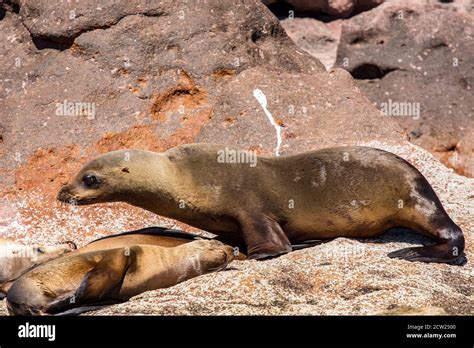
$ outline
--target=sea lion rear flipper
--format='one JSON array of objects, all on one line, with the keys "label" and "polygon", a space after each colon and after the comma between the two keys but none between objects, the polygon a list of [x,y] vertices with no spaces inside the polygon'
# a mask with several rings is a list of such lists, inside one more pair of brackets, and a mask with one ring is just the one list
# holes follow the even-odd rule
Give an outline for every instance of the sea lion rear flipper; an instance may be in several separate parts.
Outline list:
[{"label": "sea lion rear flipper", "polygon": [[449,259],[444,258],[439,256],[440,250],[446,247],[440,244],[436,244],[422,247],[413,247],[401,249],[390,253],[387,255],[391,258],[396,258],[410,261],[429,262],[444,263],[456,265],[463,265],[467,260],[465,256],[461,255],[455,258]]},{"label": "sea lion rear flipper", "polygon": [[75,293],[75,300],[77,304],[86,303],[96,303],[103,299],[108,295],[112,295],[113,290],[120,287],[131,261],[132,253],[129,248],[118,248],[120,249],[107,250],[105,255],[92,270],[87,273]]},{"label": "sea lion rear flipper", "polygon": [[279,224],[275,221],[262,215],[261,217],[255,218],[245,218],[240,221],[244,240],[246,242],[248,259],[264,259],[273,257],[293,251],[291,245],[285,233]]},{"label": "sea lion rear flipper", "polygon": [[450,228],[442,229],[433,234],[439,238],[439,240],[437,244],[420,247],[413,247],[401,249],[387,254],[391,258],[397,258],[410,261],[429,262],[446,263],[456,265],[463,265],[467,260],[463,252],[465,246],[465,242],[463,234],[460,228],[453,224]]}]

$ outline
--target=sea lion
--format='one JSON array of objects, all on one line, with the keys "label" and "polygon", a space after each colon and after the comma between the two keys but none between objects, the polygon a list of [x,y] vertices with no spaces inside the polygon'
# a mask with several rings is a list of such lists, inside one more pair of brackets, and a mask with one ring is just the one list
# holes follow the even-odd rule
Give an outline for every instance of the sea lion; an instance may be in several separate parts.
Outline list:
[{"label": "sea lion", "polygon": [[120,248],[94,251],[82,254],[68,255],[41,265],[26,273],[14,282],[7,295],[7,309],[11,315],[77,314],[104,305],[126,301],[131,297],[146,291],[172,286],[191,278],[207,273],[224,269],[233,258],[233,248],[215,240],[198,240],[175,247],[163,247],[147,245],[136,245],[129,248]]},{"label": "sea lion", "polygon": [[[194,240],[203,239],[210,239],[196,234],[184,231],[153,226],[137,230],[124,232],[96,239],[79,248],[72,242],[66,242],[58,245],[48,246],[26,246],[8,239],[0,238],[0,300],[5,297],[13,281],[27,271],[45,262],[68,253],[67,255],[75,255],[93,251],[127,247],[135,245],[153,245],[165,247],[172,247],[188,243]],[[240,253],[235,256],[235,259],[244,260],[246,256]]]},{"label": "sea lion", "polygon": [[[201,239],[209,240],[213,239],[196,234],[175,229],[171,229],[155,226],[124,232],[107,236],[94,240],[82,247],[81,247],[69,254],[70,255],[80,254],[93,251],[126,247],[130,247],[134,245],[152,245],[166,247],[173,247]],[[247,257],[241,253],[239,253],[235,250],[234,255],[236,260],[243,260]]]},{"label": "sea lion", "polygon": [[9,239],[0,237],[0,299],[4,298],[13,281],[19,277],[28,270],[38,265],[61,256],[76,249],[76,245],[70,241],[53,245],[24,245]]},{"label": "sea lion", "polygon": [[400,227],[408,228],[433,238],[436,243],[428,246],[407,248],[392,252],[388,256],[413,261],[459,263],[463,262],[464,238],[462,231],[448,216],[436,194],[424,176],[411,164],[394,154],[375,148],[351,146],[330,148],[282,157],[252,157],[252,153],[223,145],[192,144],[175,147],[161,154],[140,150],[120,150],[104,154],[86,164],[68,185],[63,187],[57,195],[60,201],[81,205],[105,202],[122,201],[211,232],[218,235],[220,240],[232,245],[245,244],[249,258],[260,259],[275,256],[292,251],[292,243],[311,245],[315,240],[325,240],[337,237],[374,237],[391,228]]}]

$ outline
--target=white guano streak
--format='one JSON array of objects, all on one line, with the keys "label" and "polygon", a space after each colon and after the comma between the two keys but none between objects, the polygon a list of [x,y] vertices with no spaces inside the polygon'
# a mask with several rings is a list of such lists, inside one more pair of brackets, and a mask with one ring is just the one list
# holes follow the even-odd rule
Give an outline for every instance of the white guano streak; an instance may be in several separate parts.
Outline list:
[{"label": "white guano streak", "polygon": [[281,133],[281,128],[275,121],[272,115],[267,108],[267,99],[263,92],[259,89],[255,89],[253,92],[254,97],[255,97],[261,106],[270,122],[272,125],[276,130],[277,142],[277,146],[275,150],[275,155],[279,157],[279,150],[282,142]]}]

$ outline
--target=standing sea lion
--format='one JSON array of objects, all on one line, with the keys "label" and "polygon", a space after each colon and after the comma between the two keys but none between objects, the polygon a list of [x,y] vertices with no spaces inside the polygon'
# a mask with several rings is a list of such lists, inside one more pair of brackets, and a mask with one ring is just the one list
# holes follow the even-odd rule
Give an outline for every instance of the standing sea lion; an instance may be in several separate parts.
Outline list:
[{"label": "standing sea lion", "polygon": [[7,295],[7,308],[11,315],[42,315],[63,313],[68,310],[72,313],[77,314],[84,310],[88,310],[101,305],[122,302],[145,291],[168,287],[199,275],[224,269],[233,258],[233,248],[215,240],[199,240],[174,247],[164,247],[145,245],[135,245],[128,248],[120,248],[94,251],[81,254],[68,255],[41,265],[26,273],[14,282]]},{"label": "standing sea lion", "polygon": [[0,237],[0,299],[4,297],[11,285],[13,281],[19,277],[28,270],[38,265],[61,256],[76,249],[76,245],[70,241],[53,245],[24,245],[13,240]]},{"label": "standing sea lion", "polygon": [[407,248],[390,253],[389,256],[413,261],[457,263],[463,261],[464,237],[460,228],[450,219],[432,188],[420,172],[405,160],[389,152],[369,147],[335,147],[290,156],[253,158],[251,153],[222,145],[192,144],[177,147],[161,153],[138,150],[120,150],[105,154],[85,165],[70,183],[62,188],[58,194],[58,200],[81,205],[105,202],[122,201],[211,232],[220,236],[220,240],[232,245],[244,242],[249,258],[261,259],[292,251],[292,243],[310,243],[317,239],[328,239],[338,237],[374,237],[391,228],[400,227],[409,228],[433,238],[437,243],[429,246]]}]

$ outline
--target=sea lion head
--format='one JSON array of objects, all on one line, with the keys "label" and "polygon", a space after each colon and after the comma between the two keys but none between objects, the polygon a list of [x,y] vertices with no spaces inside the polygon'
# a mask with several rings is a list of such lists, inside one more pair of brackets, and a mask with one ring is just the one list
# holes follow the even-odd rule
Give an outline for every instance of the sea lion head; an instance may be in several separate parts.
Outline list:
[{"label": "sea lion head", "polygon": [[27,246],[32,262],[36,264],[41,264],[50,260],[54,259],[70,252],[77,249],[77,247],[75,243],[71,241],[62,242],[57,244],[51,245],[37,245]]},{"label": "sea lion head", "polygon": [[14,241],[3,239],[0,244],[0,285],[13,280],[14,280],[26,271],[38,265],[59,257],[78,248],[76,246],[73,242],[69,241],[52,245],[42,245],[38,244],[30,245],[23,245]]},{"label": "sea lion head", "polygon": [[69,183],[62,187],[57,195],[57,199],[62,202],[77,205],[82,205],[107,202],[126,201],[125,197],[132,191],[132,181],[130,173],[132,170],[136,178],[142,171],[137,160],[146,155],[146,151],[136,150],[119,150],[104,154],[91,161],[84,166]]}]

